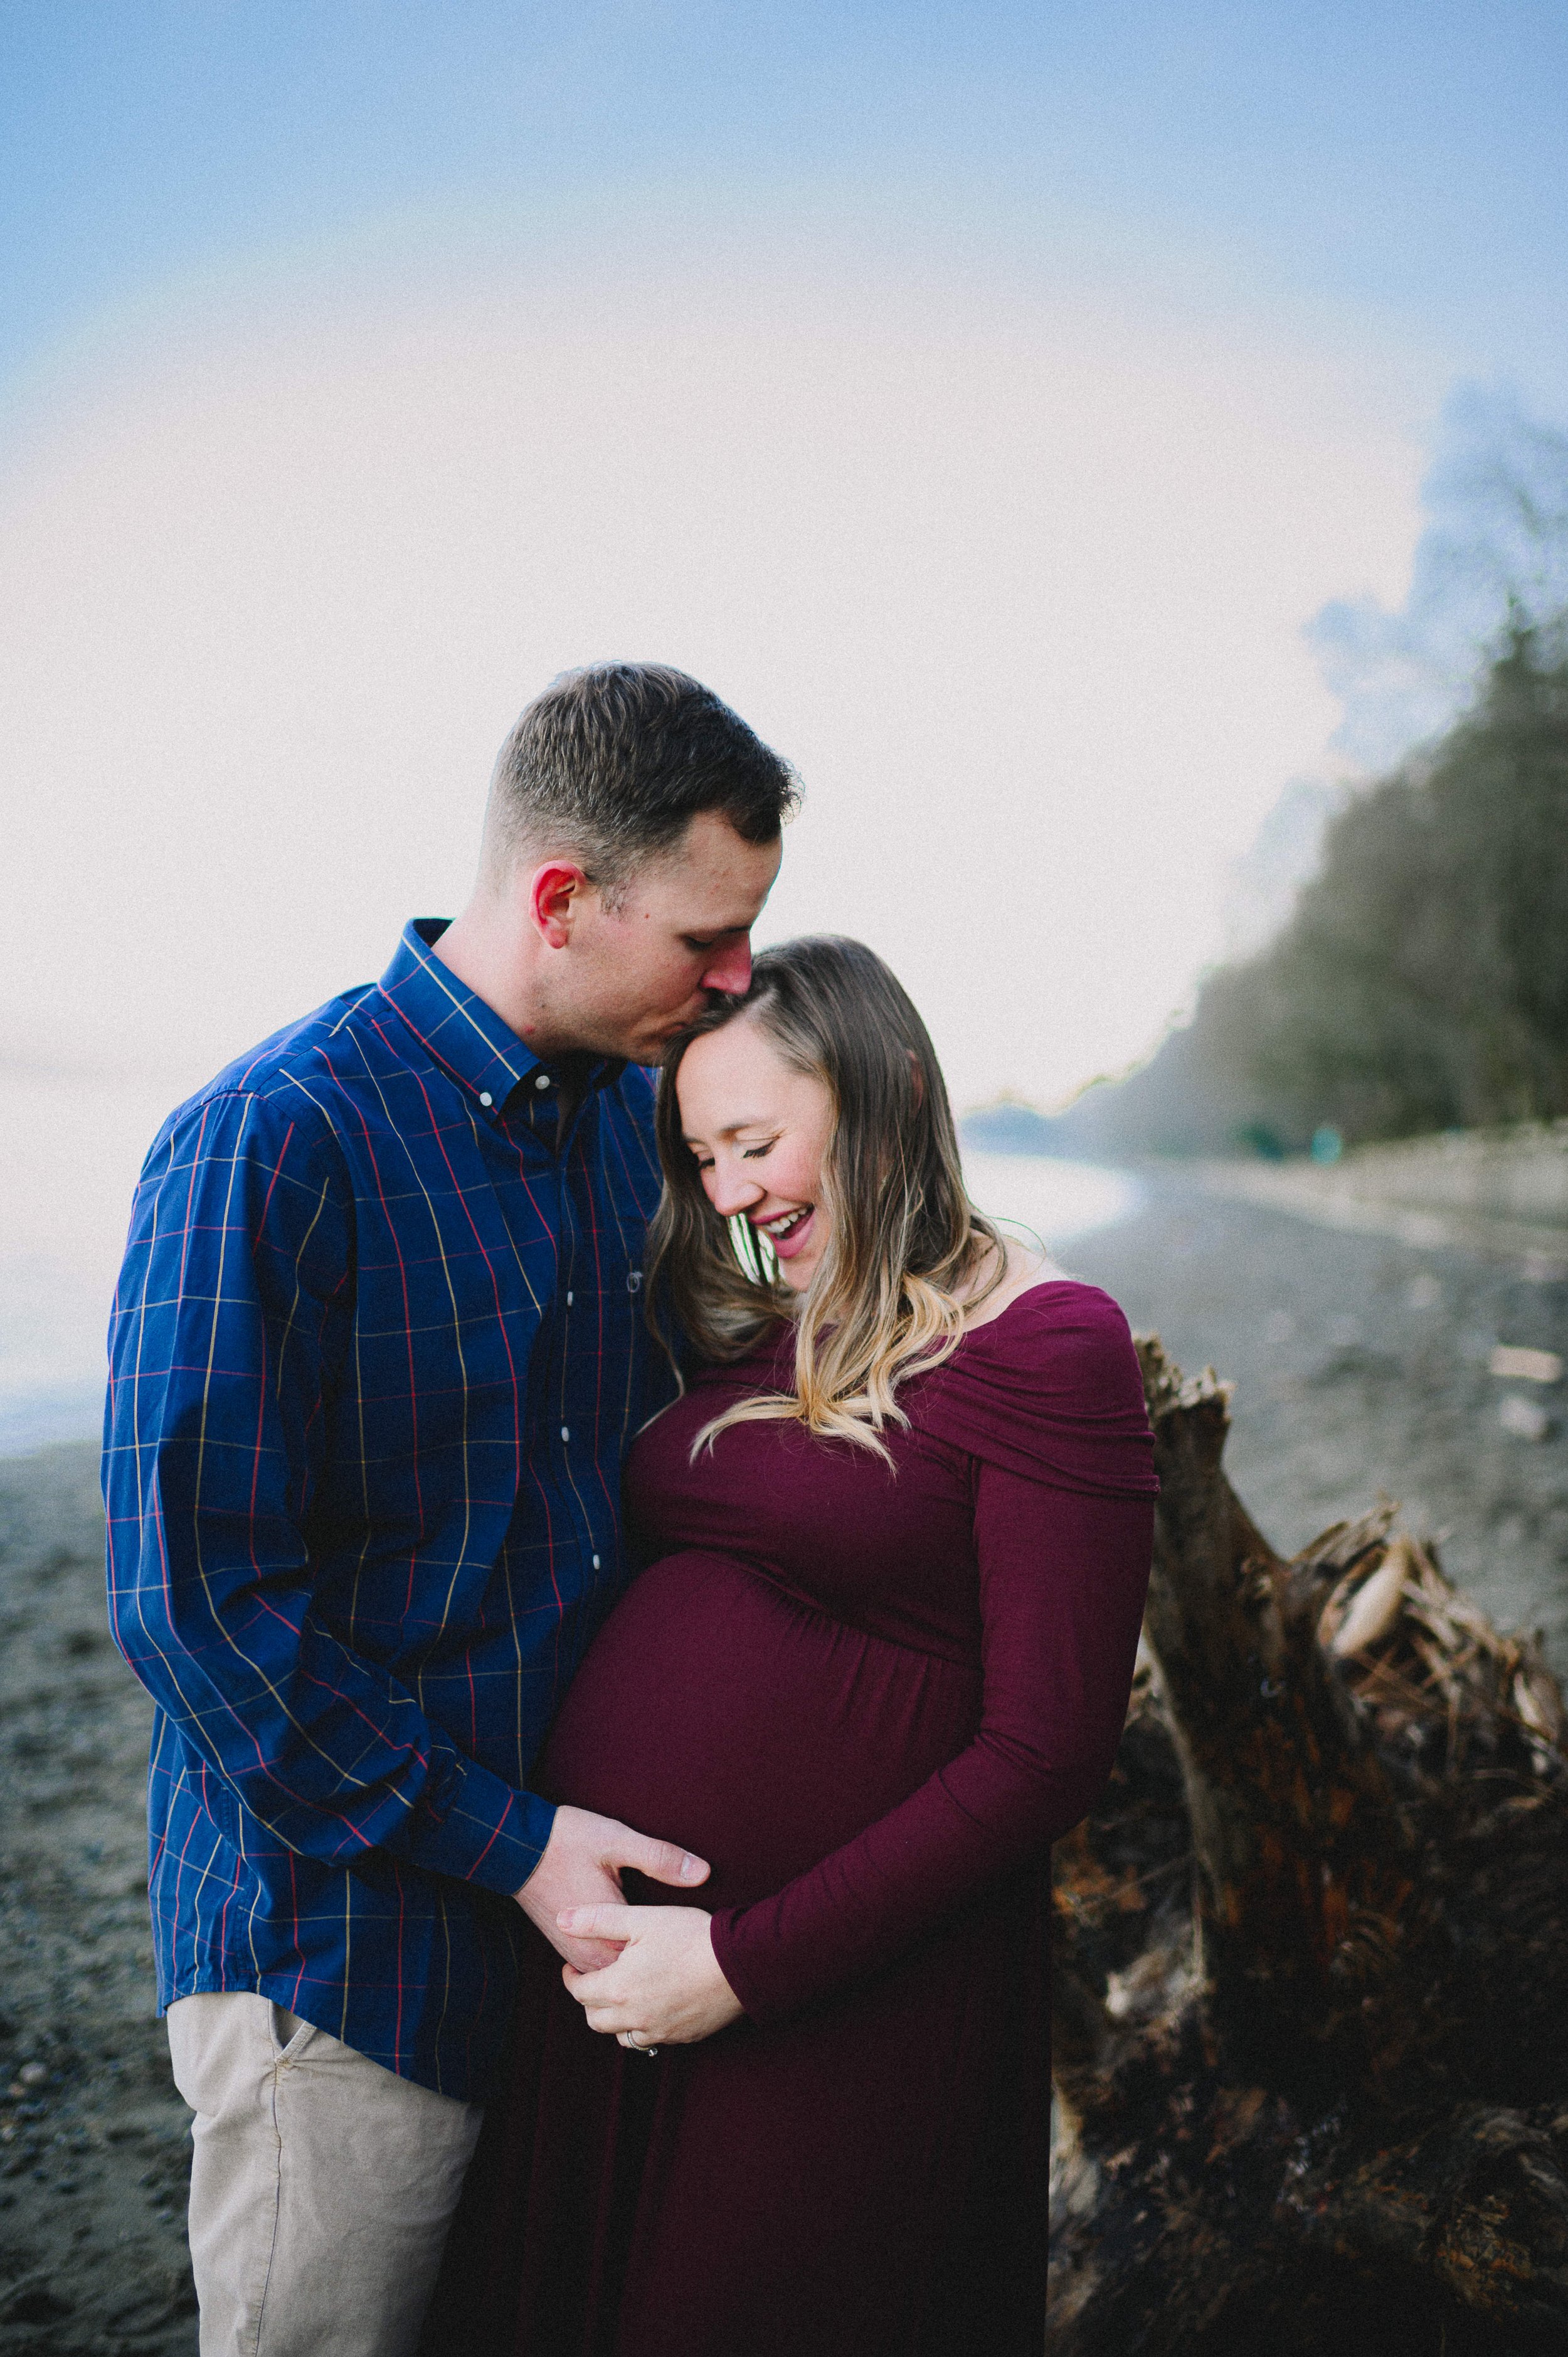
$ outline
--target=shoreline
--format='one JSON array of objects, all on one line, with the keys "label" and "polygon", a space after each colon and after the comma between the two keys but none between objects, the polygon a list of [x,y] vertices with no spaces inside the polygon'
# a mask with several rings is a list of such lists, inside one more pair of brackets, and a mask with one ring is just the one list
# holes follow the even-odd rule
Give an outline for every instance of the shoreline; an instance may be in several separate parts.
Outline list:
[{"label": "shoreline", "polygon": [[[1171,1357],[1194,1374],[1208,1364],[1234,1386],[1226,1465],[1237,1491],[1274,1546],[1294,1554],[1333,1522],[1367,1510],[1383,1494],[1401,1501],[1405,1526],[1437,1542],[1446,1573],[1503,1629],[1542,1629],[1553,1669],[1568,1676],[1568,1385],[1509,1382],[1491,1371],[1498,1347],[1568,1356],[1568,1275],[1469,1246],[1415,1240],[1385,1229],[1320,1224],[1281,1204],[1218,1194],[1199,1172],[1143,1167],[1144,1202],[1130,1219],[1063,1246],[1063,1267],[1114,1294],[1137,1331],[1159,1331]],[[1524,1437],[1510,1399],[1532,1410],[1539,1435]]]}]

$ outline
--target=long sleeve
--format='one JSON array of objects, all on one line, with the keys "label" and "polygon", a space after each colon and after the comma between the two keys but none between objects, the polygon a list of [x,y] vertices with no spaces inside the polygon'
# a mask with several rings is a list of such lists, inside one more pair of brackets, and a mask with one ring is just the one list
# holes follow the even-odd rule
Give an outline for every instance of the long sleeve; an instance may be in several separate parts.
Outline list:
[{"label": "long sleeve", "polygon": [[[154,1146],[136,1199],[112,1329],[104,1480],[110,1512],[110,1603],[114,1635],[134,1671],[223,1789],[288,1849],[344,1866],[378,1848],[436,1873],[511,1893],[528,1878],[547,1839],[553,1811],[469,1759],[425,1715],[412,1691],[328,1628],[317,1609],[308,1532],[326,1454],[356,1446],[335,1418],[334,1372],[351,1346],[356,1243],[352,1197],[330,1135],[301,1092],[295,1110],[238,1090],[198,1099]],[[235,1843],[245,1847],[244,1819],[236,1811]]]},{"label": "long sleeve", "polygon": [[712,1936],[720,1965],[748,2015],[763,2024],[781,2019],[832,1991],[885,1966],[988,1882],[1044,1852],[1085,1814],[1108,1777],[1124,1719],[1151,1559],[1153,1500],[1071,1491],[985,1461],[977,1468],[975,1528],[983,1629],[983,1705],[980,1727],[969,1746],[888,1813],[765,1901],[715,1914]]}]

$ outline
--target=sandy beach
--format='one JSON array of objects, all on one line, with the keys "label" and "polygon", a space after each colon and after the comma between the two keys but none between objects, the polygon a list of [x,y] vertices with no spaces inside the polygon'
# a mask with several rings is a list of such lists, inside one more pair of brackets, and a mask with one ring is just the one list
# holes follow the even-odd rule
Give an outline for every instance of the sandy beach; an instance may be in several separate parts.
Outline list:
[{"label": "sandy beach", "polygon": [[[1413,1246],[1390,1236],[1325,1228],[1280,1211],[1213,1195],[1187,1177],[1147,1173],[1137,1216],[1064,1247],[1062,1264],[1117,1296],[1137,1331],[1157,1330],[1177,1363],[1193,1372],[1210,1364],[1234,1385],[1227,1466],[1239,1492],[1274,1546],[1294,1553],[1335,1520],[1364,1511],[1382,1494],[1400,1501],[1407,1527],[1437,1540],[1444,1568],[1503,1628],[1541,1628],[1557,1675],[1568,1678],[1568,1387],[1498,1379],[1488,1363],[1498,1344],[1568,1356],[1568,1280],[1530,1275],[1527,1259]],[[1509,1427],[1510,1398],[1545,1427],[1535,1441]]]},{"label": "sandy beach", "polygon": [[88,1443],[0,1462],[0,1732],[4,1736],[5,1803],[0,1841],[0,2349],[8,2357],[195,2351],[195,2310],[181,2232],[189,2117],[171,2086],[162,2025],[154,2019],[143,1797],[150,1706],[113,1647],[106,1630],[96,1448]]},{"label": "sandy beach", "polygon": [[[145,1910],[142,1786],[149,1708],[110,1644],[104,1624],[95,1448],[75,1444],[0,1462],[0,1724],[5,1746],[7,1805],[0,1835],[0,2357],[191,2357],[196,2334],[180,2217],[188,2115],[172,2090],[154,2001]],[[1383,1491],[1401,1500],[1412,1527],[1439,1534],[1444,1566],[1502,1623],[1543,1627],[1559,1673],[1568,1672],[1568,1450],[1563,1391],[1500,1381],[1487,1367],[1498,1342],[1568,1353],[1568,1284],[1530,1280],[1518,1265],[1316,1227],[1278,1211],[1212,1197],[1188,1179],[1153,1176],[1133,1217],[1060,1248],[1063,1264],[1118,1295],[1138,1329],[1156,1329],[1184,1365],[1213,1364],[1236,1383],[1230,1466],[1241,1494],[1274,1544],[1290,1550]],[[1503,1400],[1527,1393],[1546,1416],[1545,1437],[1531,1442],[1504,1423]]]}]

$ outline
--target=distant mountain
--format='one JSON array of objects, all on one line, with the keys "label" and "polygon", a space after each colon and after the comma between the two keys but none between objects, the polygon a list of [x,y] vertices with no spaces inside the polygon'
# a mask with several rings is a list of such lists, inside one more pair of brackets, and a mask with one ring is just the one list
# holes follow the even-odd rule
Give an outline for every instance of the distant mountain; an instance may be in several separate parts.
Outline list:
[{"label": "distant mountain", "polygon": [[1049,1155],[1089,1161],[1117,1161],[1143,1154],[1205,1155],[1252,1150],[1271,1155],[1308,1144],[1314,1125],[1302,1131],[1291,1107],[1273,1090],[1261,1090],[1229,1072],[1202,1018],[1202,1001],[1197,1020],[1172,1031],[1148,1063],[1126,1077],[1096,1081],[1061,1113],[1050,1114],[1009,1100],[965,1114],[960,1125],[965,1143],[981,1151]]},{"label": "distant mountain", "polygon": [[960,1125],[964,1143],[980,1151],[1004,1154],[1059,1154],[1064,1150],[1058,1140],[1062,1126],[1061,1117],[1046,1115],[1028,1104],[1011,1100],[975,1110],[962,1117]]}]

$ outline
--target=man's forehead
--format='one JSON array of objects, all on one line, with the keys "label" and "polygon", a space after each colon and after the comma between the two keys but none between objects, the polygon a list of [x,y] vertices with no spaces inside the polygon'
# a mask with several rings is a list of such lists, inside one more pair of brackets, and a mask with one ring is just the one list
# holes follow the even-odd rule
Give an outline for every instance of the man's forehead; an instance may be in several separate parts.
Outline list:
[{"label": "man's forehead", "polygon": [[699,912],[704,928],[720,930],[745,930],[753,922],[778,873],[783,849],[780,838],[766,844],[749,844],[714,813],[698,813],[678,849],[667,859],[653,864],[640,880],[645,902],[688,919],[690,912]]}]

